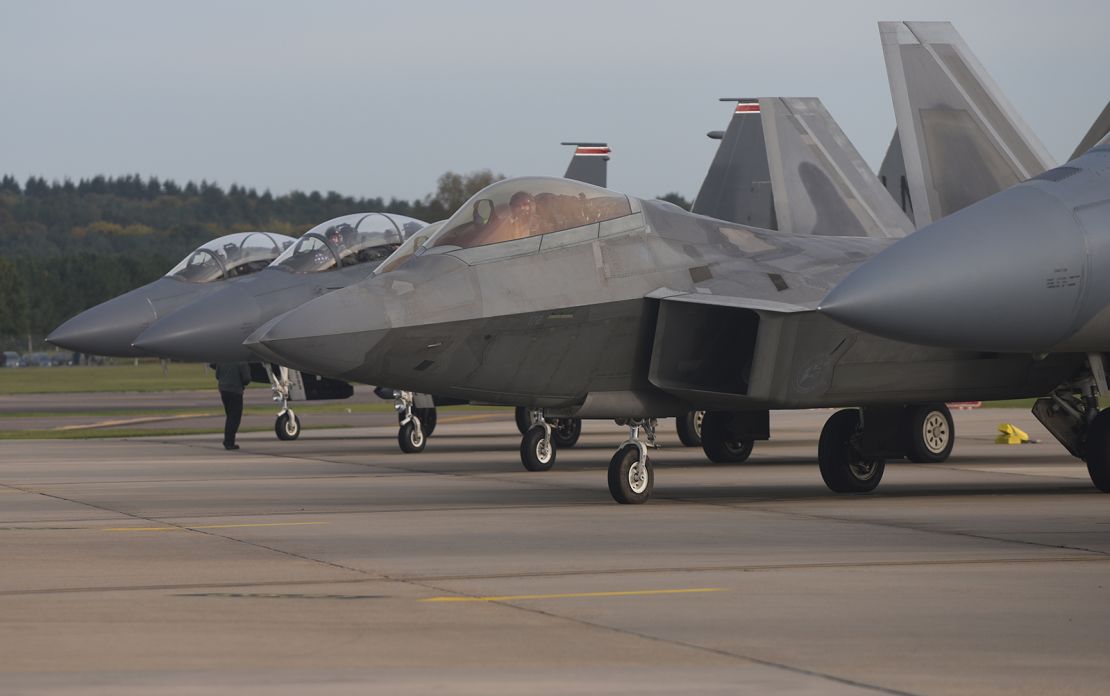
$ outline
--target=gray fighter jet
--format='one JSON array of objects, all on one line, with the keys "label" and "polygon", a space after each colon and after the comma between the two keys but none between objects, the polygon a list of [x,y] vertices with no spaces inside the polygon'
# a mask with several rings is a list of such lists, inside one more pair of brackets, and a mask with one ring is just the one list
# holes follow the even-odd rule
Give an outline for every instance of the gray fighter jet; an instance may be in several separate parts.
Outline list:
[{"label": "gray fighter jet", "polygon": [[64,348],[88,354],[123,357],[140,357],[148,354],[133,347],[132,343],[150,324],[207,295],[215,292],[263,269],[295,241],[284,235],[265,232],[246,232],[227,235],[210,241],[197,248],[160,279],[88,309],[63,323],[46,338],[48,342]]},{"label": "gray fighter jet", "polygon": [[[356,213],[327,221],[309,230],[267,268],[245,282],[235,284],[196,301],[167,318],[157,321],[134,339],[134,345],[141,353],[180,360],[206,362],[254,362],[258,358],[241,344],[246,337],[266,321],[313,298],[363,279],[418,230],[426,237],[431,231],[423,221],[400,215],[380,213]],[[346,398],[351,393],[348,385],[283,368],[279,363],[263,365],[279,406],[274,432],[283,440],[298,439],[302,423],[289,402],[299,400]],[[401,391],[396,394],[403,429],[406,416],[417,418],[425,427],[414,432],[420,442],[405,449],[413,438],[400,437],[404,451],[422,451],[425,438],[434,430],[436,417],[434,397]],[[562,144],[576,147],[566,174],[604,184],[610,150],[605,142],[570,142]],[[556,424],[564,446],[574,445],[580,431],[580,423],[566,419]],[[439,404],[461,403],[440,397]]]},{"label": "gray fighter jet", "polygon": [[[817,457],[823,479],[836,492],[870,491],[880,482],[886,458],[906,455],[925,410],[911,405],[966,399],[1018,398],[1045,393],[1084,369],[1083,354],[986,353],[908,344],[850,328],[817,311],[818,301],[860,264],[892,245],[894,240],[870,237],[820,235],[764,230],[687,213],[667,204],[560,180],[536,178],[499,182],[474,197],[434,235],[386,272],[314,301],[268,323],[247,340],[306,369],[329,369],[359,381],[385,381],[477,400],[534,406],[550,414],[619,418],[629,426],[629,437],[609,462],[609,489],[619,502],[642,502],[650,496],[654,477],[646,446],[651,442],[652,418],[700,408],[708,411],[702,433],[708,450],[769,437],[768,408],[852,406],[831,416],[821,434]],[[523,443],[543,450],[544,431],[533,427]]]}]

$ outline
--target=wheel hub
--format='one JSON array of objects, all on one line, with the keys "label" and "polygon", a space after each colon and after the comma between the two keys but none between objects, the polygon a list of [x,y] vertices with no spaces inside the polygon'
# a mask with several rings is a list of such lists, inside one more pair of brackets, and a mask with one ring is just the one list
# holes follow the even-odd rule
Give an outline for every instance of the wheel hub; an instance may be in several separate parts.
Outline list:
[{"label": "wheel hub", "polygon": [[926,418],[923,424],[923,441],[926,447],[931,453],[936,454],[943,452],[947,445],[950,437],[947,421],[941,413],[933,411]]},{"label": "wheel hub", "polygon": [[637,494],[643,493],[647,487],[647,470],[641,458],[638,456],[629,468],[628,473],[628,481],[630,489]]}]

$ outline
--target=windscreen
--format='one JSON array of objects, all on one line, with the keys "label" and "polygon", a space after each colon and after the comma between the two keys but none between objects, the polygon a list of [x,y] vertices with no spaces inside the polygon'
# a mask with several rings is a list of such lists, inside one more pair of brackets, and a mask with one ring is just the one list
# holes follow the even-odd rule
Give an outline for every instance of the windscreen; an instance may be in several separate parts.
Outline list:
[{"label": "windscreen", "polygon": [[484,189],[473,197],[445,223],[440,233],[428,244],[432,247],[447,246],[466,248],[503,242],[575,228],[632,214],[630,204],[626,196],[605,189],[566,179],[536,177],[500,181]]},{"label": "windscreen", "polygon": [[379,264],[392,254],[406,239],[426,225],[421,221],[401,215],[375,213],[361,213],[335,218],[312,228],[274,262],[273,266],[300,273],[310,273],[363,264]]},{"label": "windscreen", "polygon": [[443,227],[445,221],[439,221],[429,225],[410,237],[374,271],[375,275],[391,272],[403,265],[412,258],[417,248],[423,245]]},{"label": "windscreen", "polygon": [[246,232],[226,235],[210,241],[199,247],[188,255],[166,275],[192,282],[209,282],[223,278],[231,278],[250,274],[265,268],[294,243],[292,237],[268,232]]}]

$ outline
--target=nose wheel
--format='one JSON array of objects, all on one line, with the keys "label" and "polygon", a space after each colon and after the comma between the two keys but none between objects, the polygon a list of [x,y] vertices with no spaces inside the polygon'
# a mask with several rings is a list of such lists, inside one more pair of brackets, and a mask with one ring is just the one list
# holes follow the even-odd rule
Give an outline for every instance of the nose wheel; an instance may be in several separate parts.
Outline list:
[{"label": "nose wheel", "polygon": [[288,368],[274,365],[266,364],[266,372],[271,384],[272,399],[281,406],[275,421],[274,430],[279,440],[286,441],[292,441],[298,439],[301,432],[301,421],[289,405],[290,397],[290,380]]},{"label": "nose wheel", "polygon": [[621,423],[629,426],[629,437],[618,449],[610,461],[608,471],[608,485],[611,495],[616,502],[623,504],[642,504],[650,498],[653,490],[654,476],[652,464],[647,452],[649,447],[655,447],[655,433],[656,421],[652,419],[635,419]]},{"label": "nose wheel", "polygon": [[550,470],[555,464],[557,447],[553,436],[554,430],[550,424],[542,420],[527,430],[522,439],[520,450],[522,464],[527,470],[536,472]]},{"label": "nose wheel", "polygon": [[399,423],[398,442],[401,451],[406,454],[422,452],[426,448],[427,440],[435,428],[437,417],[435,407],[415,407],[415,393],[407,391],[395,391],[395,408],[398,414]]},{"label": "nose wheel", "polygon": [[301,432],[301,423],[299,417],[290,409],[286,408],[284,412],[278,415],[275,422],[275,433],[279,440],[286,441],[290,441],[298,439]]},{"label": "nose wheel", "polygon": [[[573,447],[577,442],[581,434],[581,419],[565,417],[561,418],[547,419],[553,426],[552,438],[557,447]],[[516,426],[521,435],[526,435],[531,428],[544,418],[541,410],[522,407],[515,407],[514,418]]]}]

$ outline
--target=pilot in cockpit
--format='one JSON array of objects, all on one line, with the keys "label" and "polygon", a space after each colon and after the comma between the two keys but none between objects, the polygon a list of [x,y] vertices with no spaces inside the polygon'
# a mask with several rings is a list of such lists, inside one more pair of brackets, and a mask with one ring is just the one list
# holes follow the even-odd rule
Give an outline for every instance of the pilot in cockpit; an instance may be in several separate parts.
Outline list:
[{"label": "pilot in cockpit", "polygon": [[535,199],[532,195],[524,191],[518,191],[510,198],[509,239],[520,239],[532,236],[540,233],[540,221],[537,211]]}]

